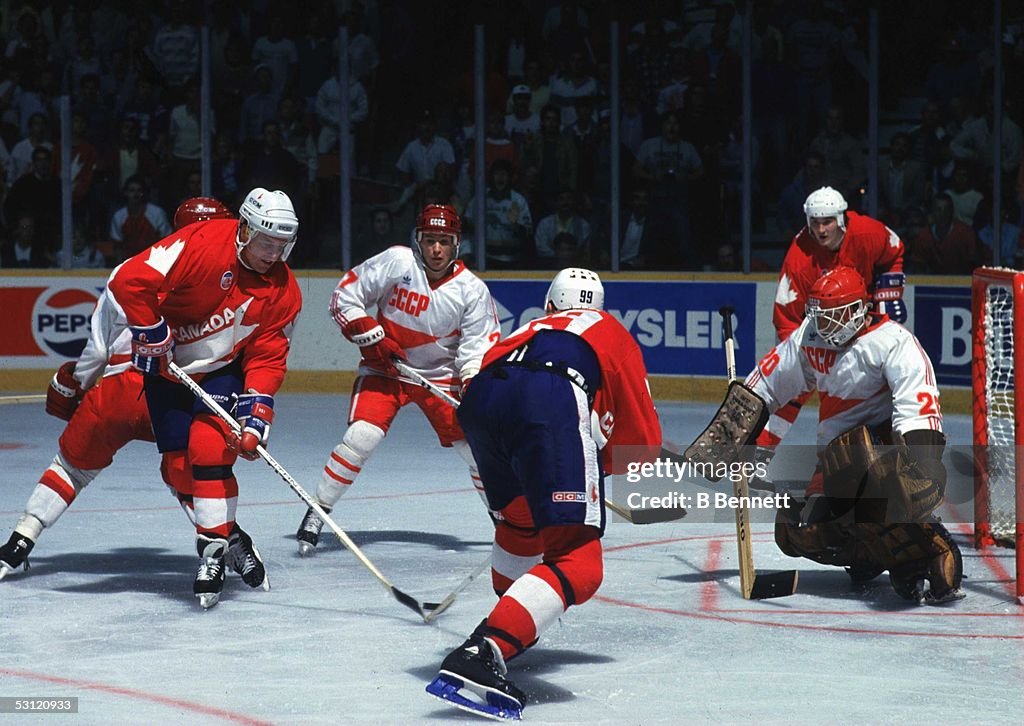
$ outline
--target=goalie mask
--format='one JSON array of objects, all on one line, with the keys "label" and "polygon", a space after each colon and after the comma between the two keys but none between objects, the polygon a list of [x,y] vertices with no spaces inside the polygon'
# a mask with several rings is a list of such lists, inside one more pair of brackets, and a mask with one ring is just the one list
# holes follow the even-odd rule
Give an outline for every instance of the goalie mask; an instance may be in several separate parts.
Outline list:
[{"label": "goalie mask", "polygon": [[419,263],[426,269],[436,273],[443,270],[435,270],[427,264],[421,245],[425,239],[435,239],[439,237],[449,236],[452,242],[452,254],[448,264],[453,263],[458,257],[459,253],[461,229],[461,220],[457,211],[451,205],[433,204],[428,204],[422,210],[417,218],[413,248],[414,255]]},{"label": "goalie mask", "polygon": [[253,251],[266,249],[280,252],[279,261],[286,261],[295,243],[298,229],[298,220],[291,201],[287,194],[281,191],[271,191],[257,187],[248,193],[239,210],[240,218],[236,235],[236,249],[240,259],[243,248],[252,246]]},{"label": "goalie mask", "polygon": [[[829,186],[818,188],[805,199],[804,208],[808,230],[817,241],[828,249],[833,250],[838,249],[846,229],[845,213],[848,207],[847,203],[841,193]],[[836,218],[837,229],[823,239],[816,233],[812,223],[812,219],[831,219]]]},{"label": "goalie mask", "polygon": [[231,219],[235,217],[228,208],[218,200],[208,197],[192,197],[181,203],[174,214],[173,223],[176,230],[193,223],[215,219]]},{"label": "goalie mask", "polygon": [[867,304],[868,296],[864,280],[856,270],[850,267],[840,266],[824,273],[814,284],[809,292],[806,310],[806,317],[811,320],[819,336],[826,342],[837,347],[843,346],[856,336],[866,324]]},{"label": "goalie mask", "polygon": [[573,309],[584,309],[603,310],[604,298],[604,291],[602,283],[596,272],[582,268],[566,268],[557,273],[552,281],[545,298],[544,307],[546,312],[561,311]]}]

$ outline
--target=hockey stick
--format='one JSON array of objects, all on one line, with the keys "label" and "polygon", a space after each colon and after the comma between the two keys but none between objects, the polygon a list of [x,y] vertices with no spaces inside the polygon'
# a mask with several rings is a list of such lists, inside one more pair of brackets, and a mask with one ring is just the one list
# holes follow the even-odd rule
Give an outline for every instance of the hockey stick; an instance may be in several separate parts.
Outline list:
[{"label": "hockey stick", "polygon": [[[647,509],[631,510],[621,506],[606,498],[604,502],[606,507],[632,524],[647,524],[679,520],[686,516],[687,512],[684,508]],[[401,375],[427,390],[453,407],[458,409],[459,405],[458,400],[400,360],[395,359],[393,363]],[[663,453],[672,453],[662,449]]]},{"label": "hockey stick", "polygon": [[478,565],[451,593],[441,600],[431,612],[424,616],[425,622],[430,623],[435,619],[453,603],[457,596],[469,586],[477,577],[490,568],[491,562],[491,557],[490,556]]},{"label": "hockey stick", "polygon": [[48,397],[44,394],[28,394],[26,395],[20,395],[0,396],[0,405],[6,405],[32,403],[43,401]]},{"label": "hockey stick", "polygon": [[[340,528],[314,498],[309,495],[273,457],[262,445],[258,445],[256,450],[258,454],[325,523],[349,550],[384,586],[395,598],[398,602],[414,611],[427,621],[428,611],[432,611],[439,607],[439,603],[422,603],[394,586],[366,556],[344,531]],[[219,403],[175,363],[170,362],[169,371],[174,375],[219,418],[227,424],[233,433],[240,434],[240,425]]]},{"label": "hockey stick", "polygon": [[[795,593],[798,580],[798,572],[794,570],[778,572],[757,574],[754,568],[750,536],[749,487],[746,475],[741,475],[734,483],[734,495],[738,500],[735,512],[741,591],[744,599],[763,599],[786,596]],[[730,383],[736,379],[735,345],[732,321],[733,307],[724,305],[720,310],[723,324],[727,374]]]}]

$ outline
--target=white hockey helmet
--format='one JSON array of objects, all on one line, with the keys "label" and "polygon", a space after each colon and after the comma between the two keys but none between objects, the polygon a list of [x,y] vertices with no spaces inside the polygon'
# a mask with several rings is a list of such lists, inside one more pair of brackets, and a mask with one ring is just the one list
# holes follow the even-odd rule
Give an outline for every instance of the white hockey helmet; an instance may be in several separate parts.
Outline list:
[{"label": "white hockey helmet", "polygon": [[258,186],[248,193],[239,210],[240,218],[236,235],[236,247],[238,254],[259,235],[286,242],[279,260],[286,261],[295,243],[299,223],[292,203],[287,194],[279,190],[271,191]]},{"label": "white hockey helmet", "polygon": [[565,268],[556,274],[551,283],[547,292],[544,303],[544,307],[547,312],[550,306],[559,311],[574,309],[586,309],[603,310],[604,300],[604,290],[603,285],[597,273],[583,268]]},{"label": "white hockey helmet", "polygon": [[805,199],[804,208],[808,227],[810,227],[812,218],[836,217],[839,228],[845,231],[846,226],[845,215],[848,205],[841,193],[829,186],[825,186],[814,191]]}]

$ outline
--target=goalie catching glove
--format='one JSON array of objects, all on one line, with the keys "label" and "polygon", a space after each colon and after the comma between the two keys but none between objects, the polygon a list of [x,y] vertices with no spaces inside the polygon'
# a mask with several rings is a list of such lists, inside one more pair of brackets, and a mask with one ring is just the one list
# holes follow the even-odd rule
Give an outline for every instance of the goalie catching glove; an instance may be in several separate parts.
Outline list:
[{"label": "goalie catching glove", "polygon": [[360,347],[363,358],[367,365],[395,377],[400,374],[391,361],[396,358],[406,360],[405,352],[395,340],[387,336],[382,326],[374,319],[370,317],[362,317],[341,324],[342,332],[345,337]]},{"label": "goalie catching glove", "polygon": [[697,465],[708,480],[714,482],[719,480],[727,466],[742,459],[743,448],[754,444],[758,435],[767,423],[769,414],[765,402],[739,381],[731,381],[726,398],[704,432],[690,445],[683,455],[687,460]]},{"label": "goalie catching glove", "polygon": [[46,413],[66,421],[70,420],[82,399],[84,392],[74,375],[75,367],[75,362],[71,361],[63,364],[55,373],[47,390],[45,407]]},{"label": "goalie catching glove", "polygon": [[258,444],[266,447],[274,414],[273,406],[274,402],[273,396],[259,393],[250,389],[250,392],[242,394],[233,394],[233,402],[231,412],[238,422],[241,428],[240,434],[228,444],[245,458],[252,460],[258,457],[257,448]]}]

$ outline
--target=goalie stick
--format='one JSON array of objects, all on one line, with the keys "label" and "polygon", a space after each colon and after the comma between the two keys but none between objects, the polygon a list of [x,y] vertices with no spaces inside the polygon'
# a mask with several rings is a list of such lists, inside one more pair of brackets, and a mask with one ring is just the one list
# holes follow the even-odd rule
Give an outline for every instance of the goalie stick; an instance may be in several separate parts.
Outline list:
[{"label": "goalie stick", "polygon": [[[750,496],[747,478],[744,474],[734,482],[734,493],[739,502],[735,510],[736,528],[741,589],[744,599],[764,599],[791,595],[797,590],[798,574],[796,570],[757,574],[754,568],[750,531],[750,512],[746,503]],[[727,374],[729,382],[736,380],[735,343],[732,322],[733,307],[724,305],[720,310],[723,324]]]},{"label": "goalie stick", "polygon": [[[258,454],[288,485],[328,526],[345,546],[384,586],[398,602],[417,613],[425,622],[429,622],[426,616],[439,613],[441,603],[422,603],[395,587],[366,556],[344,531],[340,528],[314,498],[310,496],[286,470],[274,458],[262,445],[258,445],[256,450]],[[175,363],[171,361],[169,369],[181,382],[236,434],[240,433],[240,425],[219,403]],[[452,603],[448,602],[445,608]]]},{"label": "goalie stick", "polygon": [[[628,509],[605,497],[604,503],[607,509],[631,523],[639,525],[680,520],[687,515],[687,510],[681,507],[658,509]],[[393,363],[400,374],[411,382],[424,388],[453,407],[458,408],[460,403],[456,398],[411,368],[401,360],[395,359]],[[663,455],[672,453],[662,448]]]}]

